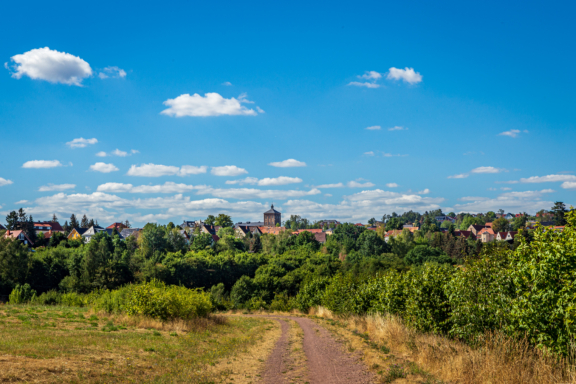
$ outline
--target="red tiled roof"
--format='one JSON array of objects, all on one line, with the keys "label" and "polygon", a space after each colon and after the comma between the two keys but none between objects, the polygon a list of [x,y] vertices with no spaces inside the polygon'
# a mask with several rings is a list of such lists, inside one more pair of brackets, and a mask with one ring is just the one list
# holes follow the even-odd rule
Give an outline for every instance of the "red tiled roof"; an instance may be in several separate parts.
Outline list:
[{"label": "red tiled roof", "polygon": [[299,229],[292,232],[294,234],[299,234],[303,232],[317,233],[321,233],[324,231],[321,229]]}]

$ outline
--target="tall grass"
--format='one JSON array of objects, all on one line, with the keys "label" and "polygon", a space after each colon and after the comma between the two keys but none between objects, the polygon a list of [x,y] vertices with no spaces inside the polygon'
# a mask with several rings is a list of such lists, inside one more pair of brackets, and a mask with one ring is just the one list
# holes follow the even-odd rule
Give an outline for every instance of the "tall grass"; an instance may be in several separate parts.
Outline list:
[{"label": "tall grass", "polygon": [[318,307],[310,309],[310,314],[319,317],[344,320],[350,330],[356,330],[363,333],[367,333],[372,341],[388,346],[394,354],[405,356],[424,369],[443,381],[471,384],[488,383],[516,384],[533,383],[549,384],[558,383],[576,383],[576,371],[572,363],[574,358],[555,355],[534,347],[524,338],[519,339],[509,337],[499,332],[489,332],[473,347],[467,344],[435,334],[421,332],[409,327],[397,316],[380,314],[340,316],[323,307]]}]

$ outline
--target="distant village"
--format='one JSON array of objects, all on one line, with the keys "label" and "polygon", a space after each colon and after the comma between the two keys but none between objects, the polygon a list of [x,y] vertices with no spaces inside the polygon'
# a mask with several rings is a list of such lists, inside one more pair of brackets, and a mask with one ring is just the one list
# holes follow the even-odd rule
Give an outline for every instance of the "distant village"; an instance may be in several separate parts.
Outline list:
[{"label": "distant village", "polygon": [[[485,214],[449,214],[434,215],[442,210],[422,215],[410,211],[400,216],[396,214],[385,215],[381,221],[370,219],[368,223],[353,223],[352,225],[378,232],[386,241],[407,231],[414,233],[418,231],[451,233],[454,237],[461,237],[467,240],[476,240],[485,243],[500,241],[512,242],[521,229],[532,230],[537,225],[552,227],[556,231],[562,231],[564,227],[562,222],[558,222],[556,210],[567,211],[563,203],[556,203],[552,211],[541,210],[534,216],[522,213],[489,212]],[[220,240],[219,234],[224,227],[229,235],[232,229],[236,238],[241,238],[286,233],[297,235],[303,232],[310,232],[320,244],[326,243],[327,239],[342,223],[336,220],[322,220],[312,223],[297,216],[292,216],[282,224],[282,215],[273,206],[263,214],[263,221],[255,222],[239,222],[233,225],[229,216],[222,214],[230,222],[225,225],[216,225],[214,216],[210,215],[205,221],[200,220],[190,221],[184,220],[182,224],[173,226],[188,243],[198,234],[211,235],[213,244]],[[116,222],[104,227],[84,216],[82,221],[83,227],[72,214],[71,224],[60,225],[54,214],[53,220],[37,222],[17,219],[26,217],[21,208],[19,212],[11,212],[7,219],[7,226],[0,224],[0,231],[4,231],[3,237],[16,239],[31,247],[46,245],[53,236],[57,235],[70,241],[77,240],[87,244],[96,233],[105,232],[112,237],[117,236],[121,241],[133,236],[136,240],[143,228],[132,228],[129,222]],[[410,221],[411,217],[417,220]]]}]

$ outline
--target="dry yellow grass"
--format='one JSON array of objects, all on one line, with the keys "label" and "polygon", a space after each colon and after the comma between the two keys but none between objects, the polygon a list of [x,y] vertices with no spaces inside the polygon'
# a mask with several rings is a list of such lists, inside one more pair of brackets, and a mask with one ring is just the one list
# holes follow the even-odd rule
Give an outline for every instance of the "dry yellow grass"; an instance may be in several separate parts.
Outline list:
[{"label": "dry yellow grass", "polygon": [[[506,337],[501,334],[487,334],[481,347],[473,348],[463,343],[440,336],[421,333],[407,327],[399,318],[392,316],[370,315],[368,316],[352,316],[339,319],[348,329],[367,334],[372,342],[386,345],[394,355],[414,363],[419,367],[445,382],[473,384],[488,383],[516,384],[533,383],[545,384],[576,383],[576,376],[573,368],[567,359],[557,359],[531,347],[525,340],[517,340]],[[311,309],[310,314],[322,318],[339,320],[330,311],[324,308]]]}]

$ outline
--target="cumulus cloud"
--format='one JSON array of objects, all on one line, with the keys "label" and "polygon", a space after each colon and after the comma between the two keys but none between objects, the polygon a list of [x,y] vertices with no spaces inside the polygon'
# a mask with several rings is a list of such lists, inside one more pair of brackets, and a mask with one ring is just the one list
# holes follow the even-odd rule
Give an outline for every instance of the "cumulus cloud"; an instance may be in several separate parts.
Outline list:
[{"label": "cumulus cloud", "polygon": [[377,126],[370,126],[365,129],[369,130],[381,130],[381,126],[375,125]]},{"label": "cumulus cloud", "polygon": [[347,186],[350,188],[369,188],[374,186],[376,184],[374,184],[370,182],[360,183],[356,181],[351,181],[347,183]]},{"label": "cumulus cloud", "polygon": [[238,166],[232,165],[225,165],[227,166],[212,167],[211,170],[211,174],[218,176],[236,176],[249,173],[245,169],[237,167]]},{"label": "cumulus cloud", "polygon": [[113,78],[125,78],[127,74],[124,70],[116,66],[108,66],[110,67],[105,67],[98,75],[100,79]]},{"label": "cumulus cloud", "polygon": [[239,97],[239,99],[233,98],[227,99],[216,93],[207,93],[203,96],[196,94],[192,95],[186,94],[181,95],[173,99],[169,99],[162,103],[168,107],[160,113],[173,117],[182,117],[187,116],[200,117],[230,115],[243,115],[256,116],[257,112],[242,105],[242,102],[246,102],[246,98]]},{"label": "cumulus cloud", "polygon": [[46,185],[39,187],[39,191],[41,192],[56,191],[62,191],[70,189],[73,189],[77,186],[74,184],[60,184],[58,185],[50,183]]},{"label": "cumulus cloud", "polygon": [[[561,184],[561,187],[564,189],[576,189],[576,182],[574,182],[566,181]],[[1,182],[0,180],[0,185],[2,185]]]},{"label": "cumulus cloud", "polygon": [[[502,136],[506,136],[514,138],[518,137],[520,135],[521,131],[516,129],[513,129],[511,130],[499,133],[498,135]],[[527,129],[522,132],[527,133],[528,133]]]},{"label": "cumulus cloud", "polygon": [[239,184],[237,185],[252,184],[257,184],[259,180],[257,179],[259,178],[251,177],[247,177],[243,179],[233,180],[229,180],[225,181],[225,184],[234,185]]},{"label": "cumulus cloud", "polygon": [[370,152],[365,152],[364,155],[370,156],[374,156],[374,152],[372,151],[368,151]]},{"label": "cumulus cloud", "polygon": [[89,145],[95,144],[99,142],[96,138],[86,139],[85,139],[81,137],[80,138],[76,138],[71,141],[66,143],[70,148],[83,148]]},{"label": "cumulus cloud", "polygon": [[223,83],[222,84],[222,85],[227,86],[232,86],[232,83],[230,82],[225,82]]},{"label": "cumulus cloud", "polygon": [[34,161],[29,161],[25,162],[22,166],[22,168],[52,168],[62,166],[62,164],[57,160],[32,160]]},{"label": "cumulus cloud", "polygon": [[363,87],[370,88],[379,88],[380,86],[381,85],[371,82],[360,82],[354,81],[349,83],[348,84],[348,85],[353,86]]},{"label": "cumulus cloud", "polygon": [[478,167],[472,170],[471,173],[485,174],[486,173],[496,173],[505,172],[506,170],[501,168],[497,168],[490,166],[480,166],[482,167]]},{"label": "cumulus cloud", "polygon": [[3,186],[9,185],[14,183],[11,180],[5,179],[1,177],[0,178],[0,187]]},{"label": "cumulus cloud", "polygon": [[103,162],[96,162],[96,163],[90,166],[90,170],[103,173],[108,173],[116,171],[120,170],[119,169],[111,163],[108,164]]},{"label": "cumulus cloud", "polygon": [[448,176],[449,180],[450,178],[455,179],[459,179],[466,178],[470,175],[463,173],[465,174],[458,174],[450,176]]},{"label": "cumulus cloud", "polygon": [[103,151],[101,151],[95,154],[97,155],[95,156],[100,157],[106,157],[107,155],[107,153]]},{"label": "cumulus cloud", "polygon": [[150,185],[134,186],[129,184],[110,182],[98,186],[97,191],[101,192],[118,193],[182,193],[200,189],[204,189],[208,187],[204,185],[199,186],[189,185],[181,183],[180,184],[172,182],[166,182],[160,185]]},{"label": "cumulus cloud", "polygon": [[132,165],[126,174],[130,176],[153,177],[158,177],[172,175],[183,176],[206,173],[208,168],[207,166],[199,166],[183,165],[182,167],[161,165],[151,163],[147,164],[137,165]]},{"label": "cumulus cloud", "polygon": [[471,197],[461,198],[460,200],[470,202],[463,204],[456,204],[450,209],[456,212],[478,212],[495,211],[499,209],[503,209],[507,211],[518,212],[535,212],[541,209],[548,209],[553,205],[553,201],[546,201],[541,198],[546,194],[555,192],[551,188],[538,191],[508,192],[500,194],[496,199],[481,197]]},{"label": "cumulus cloud", "polygon": [[139,151],[133,149],[129,152],[120,150],[118,149],[114,149],[116,150],[109,152],[111,153],[107,153],[103,151],[96,153],[96,156],[101,157],[113,156],[124,157],[131,156],[131,155],[139,153]]},{"label": "cumulus cloud", "polygon": [[407,83],[412,84],[416,84],[422,82],[422,75],[419,73],[414,71],[414,69],[406,67],[405,69],[399,69],[391,66],[387,75],[387,79],[392,80],[401,80]]},{"label": "cumulus cloud", "polygon": [[521,178],[519,183],[536,183],[553,182],[557,182],[576,181],[576,175],[558,174],[550,174],[552,175],[540,176],[534,176],[527,178]]},{"label": "cumulus cloud", "polygon": [[417,194],[421,195],[425,194],[429,194],[430,192],[431,191],[427,188],[421,191],[417,192]]},{"label": "cumulus cloud", "polygon": [[258,185],[261,186],[274,186],[292,184],[297,183],[301,183],[303,180],[300,178],[296,177],[292,177],[280,176],[281,177],[271,178],[264,178],[258,181]]},{"label": "cumulus cloud", "polygon": [[361,82],[355,81],[348,83],[348,85],[353,86],[372,88],[378,88],[381,86],[380,85],[376,83],[382,76],[381,74],[375,71],[366,71],[365,74],[356,76],[360,79],[368,80],[369,81]]},{"label": "cumulus cloud", "polygon": [[387,129],[390,131],[395,131],[408,130],[408,128],[400,126],[395,126]]},{"label": "cumulus cloud", "polygon": [[53,83],[61,83],[71,85],[81,86],[82,80],[92,75],[92,70],[89,64],[81,58],[68,53],[57,51],[46,48],[33,49],[25,53],[16,55],[11,57],[11,61],[15,64],[9,68],[13,71],[11,77],[19,79],[23,76],[27,76],[33,79],[44,80]]},{"label": "cumulus cloud", "polygon": [[304,162],[293,159],[287,159],[287,160],[276,162],[269,163],[268,165],[275,167],[280,167],[284,168],[291,167],[306,167],[306,163]]},{"label": "cumulus cloud", "polygon": [[199,195],[208,194],[213,196],[223,198],[246,199],[270,199],[281,200],[300,197],[316,195],[322,192],[318,189],[314,188],[309,191],[291,190],[263,190],[251,188],[239,188],[221,189],[208,188],[197,191]]},{"label": "cumulus cloud", "polygon": [[397,183],[387,183],[386,186],[390,188],[395,188],[399,186]]}]

